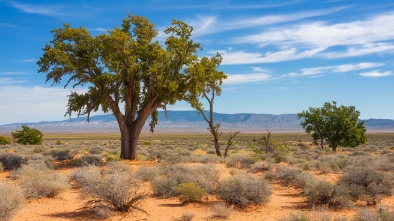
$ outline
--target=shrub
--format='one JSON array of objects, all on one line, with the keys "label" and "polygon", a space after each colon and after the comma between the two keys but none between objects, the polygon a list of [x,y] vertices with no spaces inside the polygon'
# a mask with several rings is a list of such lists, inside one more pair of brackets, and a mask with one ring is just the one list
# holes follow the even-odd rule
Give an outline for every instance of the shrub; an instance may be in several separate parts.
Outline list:
[{"label": "shrub", "polygon": [[293,213],[289,215],[289,216],[282,219],[279,220],[281,221],[308,221],[310,220],[305,214],[301,213],[293,214]]},{"label": "shrub", "polygon": [[157,166],[152,167],[142,166],[137,169],[136,176],[140,179],[144,181],[151,181],[160,174],[163,174],[164,172],[164,168],[156,167]]},{"label": "shrub", "polygon": [[124,165],[114,163],[109,166],[108,171],[101,172],[95,167],[90,167],[82,168],[76,173],[72,175],[72,179],[82,187],[82,192],[84,197],[93,198],[86,203],[86,207],[93,208],[107,206],[111,207],[112,210],[123,212],[128,212],[131,208],[140,209],[135,205],[141,200],[145,196],[137,192],[139,188],[139,183],[131,174],[130,170],[126,170]]},{"label": "shrub", "polygon": [[191,221],[194,217],[196,215],[190,212],[186,212],[182,214],[180,218],[174,219],[174,221]]},{"label": "shrub", "polygon": [[50,153],[52,156],[54,158],[58,160],[68,160],[72,159],[75,154],[76,153],[72,153],[70,149],[52,149],[50,152]]},{"label": "shrub", "polygon": [[243,154],[236,154],[226,159],[226,166],[229,167],[246,168],[253,164],[257,161],[257,159],[251,156]]},{"label": "shrub", "polygon": [[369,167],[349,166],[341,177],[339,182],[349,187],[351,195],[354,201],[355,201],[360,199],[366,201],[368,205],[376,205],[377,202],[380,201],[383,196],[392,196],[392,189],[393,185],[389,177]]},{"label": "shrub", "polygon": [[46,164],[35,164],[34,166],[30,165],[25,165],[16,171],[14,176],[20,179],[20,184],[23,190],[24,196],[27,198],[32,198],[53,197],[64,191],[69,188],[68,182],[68,178],[64,175],[53,171],[47,168]]},{"label": "shrub", "polygon": [[276,179],[280,181],[282,185],[288,186],[289,185],[292,183],[294,183],[294,181],[297,175],[299,175],[302,171],[301,169],[297,168],[290,167],[284,166],[277,166],[275,170],[270,173],[266,174],[268,175],[267,178],[274,179]]},{"label": "shrub", "polygon": [[97,155],[86,155],[78,158],[76,158],[74,162],[76,166],[81,166],[96,165],[98,166],[103,165],[106,163],[102,161],[102,157]]},{"label": "shrub", "polygon": [[364,209],[358,212],[358,213],[353,220],[354,221],[394,221],[394,209],[389,210],[387,207],[378,207],[375,212],[372,212],[372,211],[368,209]]},{"label": "shrub", "polygon": [[319,180],[307,185],[307,190],[306,192],[308,204],[315,206],[325,205],[331,208],[338,209],[350,206],[350,197],[347,189],[342,186],[332,184],[326,181]]},{"label": "shrub", "polygon": [[26,159],[19,155],[11,153],[3,153],[5,154],[0,154],[0,161],[3,165],[4,169],[10,170],[19,168],[24,163],[27,161]]},{"label": "shrub", "polygon": [[223,202],[219,202],[214,204],[210,207],[210,211],[213,213],[212,217],[215,218],[220,218],[225,219],[229,217],[233,211],[234,206],[232,205],[228,206],[224,203]]},{"label": "shrub", "polygon": [[192,202],[199,201],[204,197],[205,193],[206,192],[202,189],[196,186],[194,182],[191,182],[187,183],[182,183],[178,185],[179,193],[180,193],[179,198],[183,203],[188,202]]},{"label": "shrub", "polygon": [[267,202],[271,193],[270,187],[268,185],[263,179],[259,179],[255,178],[250,174],[239,174],[234,176],[227,179],[221,181],[218,188],[217,193],[219,197],[225,200],[229,203],[235,205],[246,206],[252,203],[260,204]]},{"label": "shrub", "polygon": [[11,218],[16,209],[18,209],[23,199],[23,196],[21,190],[17,187],[13,185],[6,183],[2,184],[0,184],[0,220],[11,220]]},{"label": "shrub", "polygon": [[250,167],[249,171],[252,172],[263,172],[272,170],[272,164],[269,163],[264,161],[260,161],[258,162],[257,162],[250,166]]},{"label": "shrub", "polygon": [[4,172],[4,167],[2,163],[0,161],[0,172]]},{"label": "shrub", "polygon": [[216,190],[218,183],[220,172],[217,166],[210,164],[205,165],[195,165],[191,166],[179,165],[172,165],[165,173],[165,175],[159,176],[151,181],[153,191],[155,192],[155,195],[164,198],[173,197],[179,195],[178,184],[192,182],[197,186],[203,190],[208,193],[212,193]]},{"label": "shrub", "polygon": [[42,144],[42,139],[43,135],[41,131],[37,129],[28,127],[29,126],[22,126],[22,130],[17,130],[14,132],[12,132],[12,137],[18,141],[16,142],[24,145],[38,145]]},{"label": "shrub", "polygon": [[9,138],[4,136],[0,136],[0,145],[5,145],[13,143],[11,142],[13,141]]}]

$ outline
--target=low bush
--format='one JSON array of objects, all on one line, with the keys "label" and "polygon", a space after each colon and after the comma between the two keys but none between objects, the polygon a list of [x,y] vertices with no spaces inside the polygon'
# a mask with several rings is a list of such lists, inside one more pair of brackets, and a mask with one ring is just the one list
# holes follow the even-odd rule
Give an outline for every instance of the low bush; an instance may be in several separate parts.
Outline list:
[{"label": "low bush", "polygon": [[82,168],[72,175],[72,180],[76,182],[78,186],[82,186],[82,192],[84,197],[92,198],[86,203],[86,207],[93,209],[99,207],[108,206],[115,211],[125,212],[130,211],[130,209],[141,209],[137,207],[137,203],[144,198],[144,194],[138,193],[140,182],[132,176],[132,174],[128,168],[120,163],[111,163],[108,167],[108,171],[101,171],[96,167],[92,166]]},{"label": "low bush", "polygon": [[2,153],[4,154],[0,154],[0,161],[3,165],[4,169],[10,170],[19,168],[22,164],[27,162],[27,159],[26,159],[21,156],[17,154],[11,153]]},{"label": "low bush", "polygon": [[378,207],[375,212],[374,212],[369,209],[364,209],[358,212],[358,213],[352,221],[394,221],[394,209],[390,209],[386,207]]},{"label": "low bush", "polygon": [[12,143],[12,140],[9,138],[4,136],[0,136],[0,145],[7,145]]},{"label": "low bush", "polygon": [[182,183],[178,185],[179,193],[179,198],[183,203],[200,201],[204,196],[205,195],[205,191],[199,187],[194,184],[196,183],[192,182],[188,182],[190,183]]},{"label": "low bush", "polygon": [[102,157],[98,155],[86,155],[77,158],[73,160],[73,162],[75,165],[76,166],[86,166],[93,165],[100,166],[105,165],[105,162],[102,161]]},{"label": "low bush", "polygon": [[156,166],[149,167],[145,166],[141,166],[137,169],[136,176],[143,181],[151,181],[156,177],[164,173],[165,168]]},{"label": "low bush", "polygon": [[217,190],[218,196],[223,199],[227,202],[234,205],[246,206],[253,203],[258,204],[262,204],[267,202],[271,194],[271,190],[268,184],[261,178],[256,178],[249,174],[239,174],[234,176],[227,179],[221,181]]},{"label": "low bush", "polygon": [[208,193],[212,193],[216,190],[218,183],[220,172],[218,167],[212,164],[187,166],[175,164],[169,167],[168,170],[163,173],[163,175],[157,177],[151,181],[153,192],[154,190],[155,195],[164,198],[172,197],[177,196],[180,194],[177,186],[182,183],[193,182],[197,186],[203,190]]},{"label": "low bush", "polygon": [[256,158],[249,155],[243,154],[236,154],[226,158],[226,166],[228,167],[245,168],[249,168],[250,165],[254,164],[257,160]]},{"label": "low bush", "polygon": [[251,165],[249,171],[252,172],[263,172],[272,170],[273,168],[272,164],[269,163],[264,161],[259,161]]},{"label": "low bush", "polygon": [[348,166],[341,177],[339,182],[349,187],[350,193],[354,201],[358,200],[362,200],[366,201],[368,205],[374,205],[378,202],[385,196],[391,196],[392,194],[393,183],[389,177],[385,174],[373,169],[373,168],[366,166]]},{"label": "low bush", "polygon": [[296,178],[302,171],[300,168],[291,167],[283,166],[276,166],[274,170],[269,173],[266,174],[266,178],[269,179],[273,179],[278,180],[282,183],[280,184],[287,186],[294,183]]},{"label": "low bush", "polygon": [[319,206],[323,205],[335,209],[339,209],[344,208],[350,206],[351,202],[350,196],[347,189],[342,186],[333,184],[326,181],[319,180],[311,183],[306,186],[307,191],[305,193],[307,196],[307,201],[309,205],[314,206]]},{"label": "low bush", "polygon": [[69,149],[52,149],[50,152],[50,153],[52,156],[54,158],[61,161],[64,160],[68,160],[72,159],[75,154],[76,153],[71,153],[73,152]]},{"label": "low bush", "polygon": [[190,212],[186,212],[182,214],[181,217],[174,219],[174,221],[191,221],[195,216],[195,214]]},{"label": "low bush", "polygon": [[226,219],[229,217],[234,210],[233,211],[234,206],[232,205],[229,206],[222,202],[218,202],[210,206],[210,211],[212,212],[212,216],[213,218]]},{"label": "low bush", "polygon": [[13,214],[19,207],[23,199],[23,196],[21,190],[17,187],[11,184],[7,183],[1,183],[0,186],[0,220],[5,220],[3,221],[11,220]]},{"label": "low bush", "polygon": [[68,182],[68,178],[64,175],[51,170],[50,171],[44,163],[40,165],[39,164],[31,165],[24,165],[19,169],[13,172],[14,174],[13,176],[20,179],[20,184],[23,190],[24,196],[27,198],[32,198],[53,197],[64,191],[69,188]]}]

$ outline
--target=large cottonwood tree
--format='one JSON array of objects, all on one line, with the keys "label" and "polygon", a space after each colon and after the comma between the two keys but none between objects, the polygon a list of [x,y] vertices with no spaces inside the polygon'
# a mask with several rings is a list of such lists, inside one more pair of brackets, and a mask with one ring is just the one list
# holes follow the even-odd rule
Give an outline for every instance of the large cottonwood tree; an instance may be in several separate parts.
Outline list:
[{"label": "large cottonwood tree", "polygon": [[334,152],[339,146],[348,147],[355,147],[366,142],[367,139],[365,134],[366,130],[363,122],[358,119],[360,112],[356,110],[354,106],[337,106],[335,100],[331,103],[326,101],[322,108],[318,108],[310,107],[308,111],[303,111],[297,115],[301,120],[302,118],[301,126],[305,129],[306,133],[312,133],[312,136],[315,141],[320,140],[320,144],[322,149],[325,140]]},{"label": "large cottonwood tree", "polygon": [[158,33],[153,24],[146,18],[132,15],[128,15],[123,21],[121,26],[102,34],[93,37],[85,28],[71,28],[67,23],[62,27],[52,31],[54,37],[52,41],[43,48],[44,53],[38,62],[40,72],[47,73],[46,81],[53,81],[53,84],[59,84],[65,81],[65,87],[72,84],[73,88],[77,86],[88,86],[87,93],[78,93],[73,90],[69,96],[67,115],[71,116],[71,112],[77,112],[78,116],[87,115],[89,120],[90,113],[101,109],[105,112],[112,111],[119,125],[121,136],[121,159],[137,159],[136,149],[141,131],[147,119],[151,116],[150,128],[152,132],[158,121],[158,108],[173,104],[179,100],[184,100],[186,94],[193,84],[192,76],[185,71],[188,66],[198,61],[197,50],[201,49],[199,44],[191,40],[193,28],[181,21],[173,20],[172,24],[164,31],[167,35],[164,45],[154,40]]}]

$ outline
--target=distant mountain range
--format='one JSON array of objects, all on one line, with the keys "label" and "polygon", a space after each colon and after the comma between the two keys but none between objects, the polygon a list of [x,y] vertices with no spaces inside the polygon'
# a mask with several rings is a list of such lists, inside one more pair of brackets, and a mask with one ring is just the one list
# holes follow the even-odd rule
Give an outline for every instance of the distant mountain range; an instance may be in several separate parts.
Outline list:
[{"label": "distant mountain range", "polygon": [[[214,113],[215,123],[221,123],[221,129],[225,131],[234,130],[245,132],[259,132],[267,130],[286,132],[303,132],[300,122],[296,114],[282,114],[278,115],[268,114],[254,114],[248,113],[230,114]],[[17,123],[4,125],[0,125],[0,132],[4,132],[13,131],[20,128],[20,126],[25,125],[39,129],[45,132],[109,132],[118,131],[118,126],[114,116],[111,113],[106,115],[98,115],[90,117],[90,122],[87,122],[87,117],[73,118],[69,120],[32,123]],[[206,132],[207,124],[199,114],[195,111],[167,111],[167,118],[162,110],[159,113],[159,123],[156,127],[157,132],[178,132],[201,131]],[[364,121],[368,131],[394,131],[394,120],[388,119],[369,119]],[[148,131],[147,122],[144,130]]]}]

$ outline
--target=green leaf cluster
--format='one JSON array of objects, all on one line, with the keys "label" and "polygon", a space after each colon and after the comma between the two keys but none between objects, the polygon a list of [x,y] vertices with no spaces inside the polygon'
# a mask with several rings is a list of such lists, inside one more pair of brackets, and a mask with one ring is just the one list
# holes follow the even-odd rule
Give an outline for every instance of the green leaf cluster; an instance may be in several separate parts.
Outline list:
[{"label": "green leaf cluster", "polygon": [[316,141],[320,140],[323,148],[323,140],[325,140],[330,148],[335,151],[338,146],[349,147],[354,147],[366,143],[367,139],[365,134],[366,130],[363,121],[359,121],[360,112],[356,110],[354,106],[337,106],[335,101],[331,102],[333,103],[327,102],[320,108],[316,108],[310,107],[309,110],[298,113],[298,117],[303,119],[301,124],[307,133],[311,133],[314,140]]},{"label": "green leaf cluster", "polygon": [[5,145],[13,143],[11,142],[13,141],[9,138],[4,136],[0,136],[0,145]]},{"label": "green leaf cluster", "polygon": [[29,126],[22,126],[22,130],[17,130],[14,132],[12,132],[12,137],[18,141],[16,142],[24,145],[38,145],[42,144],[42,139],[43,135],[41,131],[37,129],[28,127]]}]

